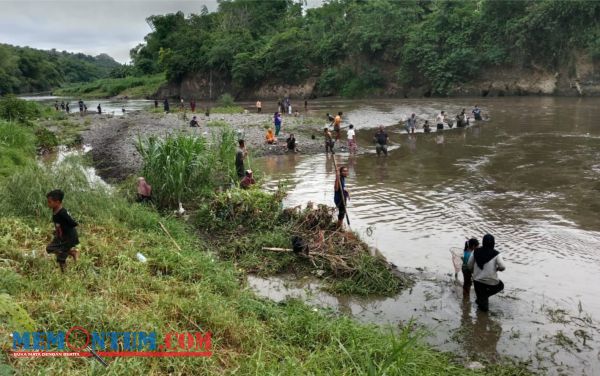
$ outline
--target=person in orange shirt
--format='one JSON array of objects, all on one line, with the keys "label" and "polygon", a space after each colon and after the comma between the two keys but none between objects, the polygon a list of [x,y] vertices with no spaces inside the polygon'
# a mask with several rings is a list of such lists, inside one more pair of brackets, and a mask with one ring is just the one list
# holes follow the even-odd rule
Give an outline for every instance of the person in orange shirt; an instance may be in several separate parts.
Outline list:
[{"label": "person in orange shirt", "polygon": [[342,112],[338,112],[338,115],[335,117],[334,122],[334,130],[336,142],[340,140],[341,130]]},{"label": "person in orange shirt", "polygon": [[269,144],[274,144],[276,143],[276,139],[272,129],[270,127],[267,131],[266,136],[266,142]]}]

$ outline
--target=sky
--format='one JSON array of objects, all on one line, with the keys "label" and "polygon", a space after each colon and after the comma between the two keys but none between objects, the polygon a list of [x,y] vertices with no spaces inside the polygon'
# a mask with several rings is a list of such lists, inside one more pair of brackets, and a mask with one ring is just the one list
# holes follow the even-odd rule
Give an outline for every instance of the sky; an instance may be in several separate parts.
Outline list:
[{"label": "sky", "polygon": [[[199,13],[205,4],[210,12],[217,10],[217,0],[53,0],[0,0],[0,43],[44,49],[54,49],[97,55],[105,52],[121,63],[129,62],[129,50],[143,41],[144,36],[151,31],[145,20],[148,16],[182,11],[184,14]],[[322,0],[308,0],[308,6],[318,6]]]}]

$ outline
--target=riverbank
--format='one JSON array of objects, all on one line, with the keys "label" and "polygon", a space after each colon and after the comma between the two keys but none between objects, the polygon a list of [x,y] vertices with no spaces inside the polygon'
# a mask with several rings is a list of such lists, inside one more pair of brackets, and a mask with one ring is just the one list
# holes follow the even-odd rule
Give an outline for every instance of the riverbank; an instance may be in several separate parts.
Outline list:
[{"label": "riverbank", "polygon": [[[434,375],[528,375],[528,371],[520,367],[489,366],[484,370],[469,371],[449,356],[432,350],[419,341],[420,332],[410,325],[402,325],[397,332],[356,323],[348,318],[292,300],[277,303],[256,297],[243,282],[245,274],[232,263],[220,261],[190,226],[178,219],[162,216],[150,207],[131,203],[118,191],[109,191],[88,181],[81,169],[84,160],[73,157],[53,166],[39,165],[31,152],[27,165],[0,182],[2,218],[0,222],[0,247],[3,312],[0,328],[3,349],[11,349],[9,333],[15,331],[53,331],[83,324],[88,331],[156,331],[160,341],[167,331],[198,331],[212,333],[212,356],[199,358],[144,358],[109,361],[110,370],[116,374],[137,373],[159,375],[171,372],[194,373],[200,367],[208,374],[235,373],[246,374],[295,373],[300,369],[307,373]],[[68,261],[68,272],[61,276],[53,259],[44,252],[44,245],[51,230],[44,196],[49,187],[61,187],[66,193],[65,205],[79,222],[81,259],[76,263]],[[103,368],[95,361],[72,358],[14,359],[5,352],[0,358],[4,369],[21,373],[43,373],[50,369],[59,374],[95,374]],[[29,138],[19,137],[35,145],[32,131],[23,126],[21,134],[29,134]],[[5,134],[4,124],[0,124],[0,134]],[[13,138],[8,147],[16,146]],[[135,255],[140,252],[146,260]]]},{"label": "riverbank", "polygon": [[71,123],[62,128],[81,130],[82,142],[92,147],[92,158],[102,177],[112,181],[122,180],[141,169],[141,159],[135,145],[139,140],[152,136],[163,136],[176,133],[204,137],[209,140],[224,128],[231,128],[244,138],[251,157],[258,157],[266,155],[280,155],[288,153],[285,140],[290,133],[294,133],[297,140],[300,154],[315,154],[323,151],[323,144],[321,135],[323,124],[316,118],[287,116],[283,118],[282,132],[277,145],[269,145],[264,141],[267,127],[272,127],[272,114],[257,114],[253,113],[223,114],[214,113],[207,117],[203,114],[196,114],[201,127],[193,128],[189,126],[192,114],[187,112],[185,120],[182,113],[168,113],[144,111],[129,112],[122,116],[89,114],[82,117],[77,114],[70,115],[68,118]]}]

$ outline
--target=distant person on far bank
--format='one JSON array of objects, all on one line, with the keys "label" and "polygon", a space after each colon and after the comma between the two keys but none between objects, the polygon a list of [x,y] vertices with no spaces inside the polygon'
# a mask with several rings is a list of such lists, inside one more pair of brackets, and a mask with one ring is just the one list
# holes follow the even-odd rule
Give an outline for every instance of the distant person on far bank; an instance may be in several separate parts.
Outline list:
[{"label": "distant person on far bank", "polygon": [[475,105],[475,106],[472,111],[473,116],[475,120],[482,120],[482,117],[480,107],[479,109],[478,105]]},{"label": "distant person on far bank", "polygon": [[70,104],[68,101],[65,106],[65,109],[67,113],[70,113]]},{"label": "distant person on far bank", "polygon": [[170,107],[169,103],[168,98],[165,98],[163,102],[163,108],[165,113],[169,113],[170,109]]},{"label": "distant person on far bank", "polygon": [[379,128],[374,137],[374,139],[376,146],[376,150],[377,156],[380,156],[382,152],[385,156],[387,156],[388,152],[388,146],[387,148],[388,139],[389,139],[388,135],[385,131],[383,125],[380,125]]},{"label": "distant person on far bank", "polygon": [[159,103],[157,99],[155,99],[154,102],[154,108],[157,109],[159,105]]},{"label": "distant person on far bank", "polygon": [[195,113],[196,107],[196,103],[195,99],[192,99],[190,102],[190,108],[192,113]]},{"label": "distant person on far bank", "polygon": [[97,108],[97,112],[100,116],[102,113],[102,109],[101,104],[98,104]]},{"label": "distant person on far bank", "polygon": [[304,102],[304,106],[305,112],[307,111],[308,107],[308,102],[306,99]]},{"label": "distant person on far bank", "polygon": [[257,113],[261,113],[262,111],[262,102],[259,100],[257,100],[256,105]]},{"label": "distant person on far bank", "polygon": [[237,149],[235,161],[237,175],[241,180],[245,175],[244,160],[247,156],[248,153],[245,146],[245,141],[243,140],[238,140],[238,149]]},{"label": "distant person on far bank", "polygon": [[468,269],[472,271],[472,277],[476,295],[477,296],[476,303],[481,311],[488,311],[489,307],[489,297],[498,293],[504,289],[504,284],[498,277],[497,272],[506,270],[501,254],[494,249],[495,243],[494,237],[487,233],[482,240],[482,246],[474,251],[468,262]]},{"label": "distant person on far bank", "polygon": [[348,147],[349,151],[351,154],[355,154],[357,150],[356,135],[355,131],[354,126],[353,124],[350,124],[347,131]]}]

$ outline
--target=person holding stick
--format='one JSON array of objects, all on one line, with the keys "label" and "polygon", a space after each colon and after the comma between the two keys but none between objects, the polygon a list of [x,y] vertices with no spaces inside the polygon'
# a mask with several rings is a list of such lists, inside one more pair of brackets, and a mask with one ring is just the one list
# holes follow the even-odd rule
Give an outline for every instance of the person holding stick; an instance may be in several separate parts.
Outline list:
[{"label": "person holding stick", "polygon": [[344,217],[346,218],[348,225],[350,224],[349,219],[347,214],[346,203],[349,198],[349,194],[345,187],[345,181],[348,175],[348,167],[342,166],[338,169],[335,163],[335,158],[334,160],[334,164],[336,172],[336,178],[334,188],[334,200],[335,204],[338,209],[338,218],[337,225],[339,229],[343,228],[343,223]]}]

